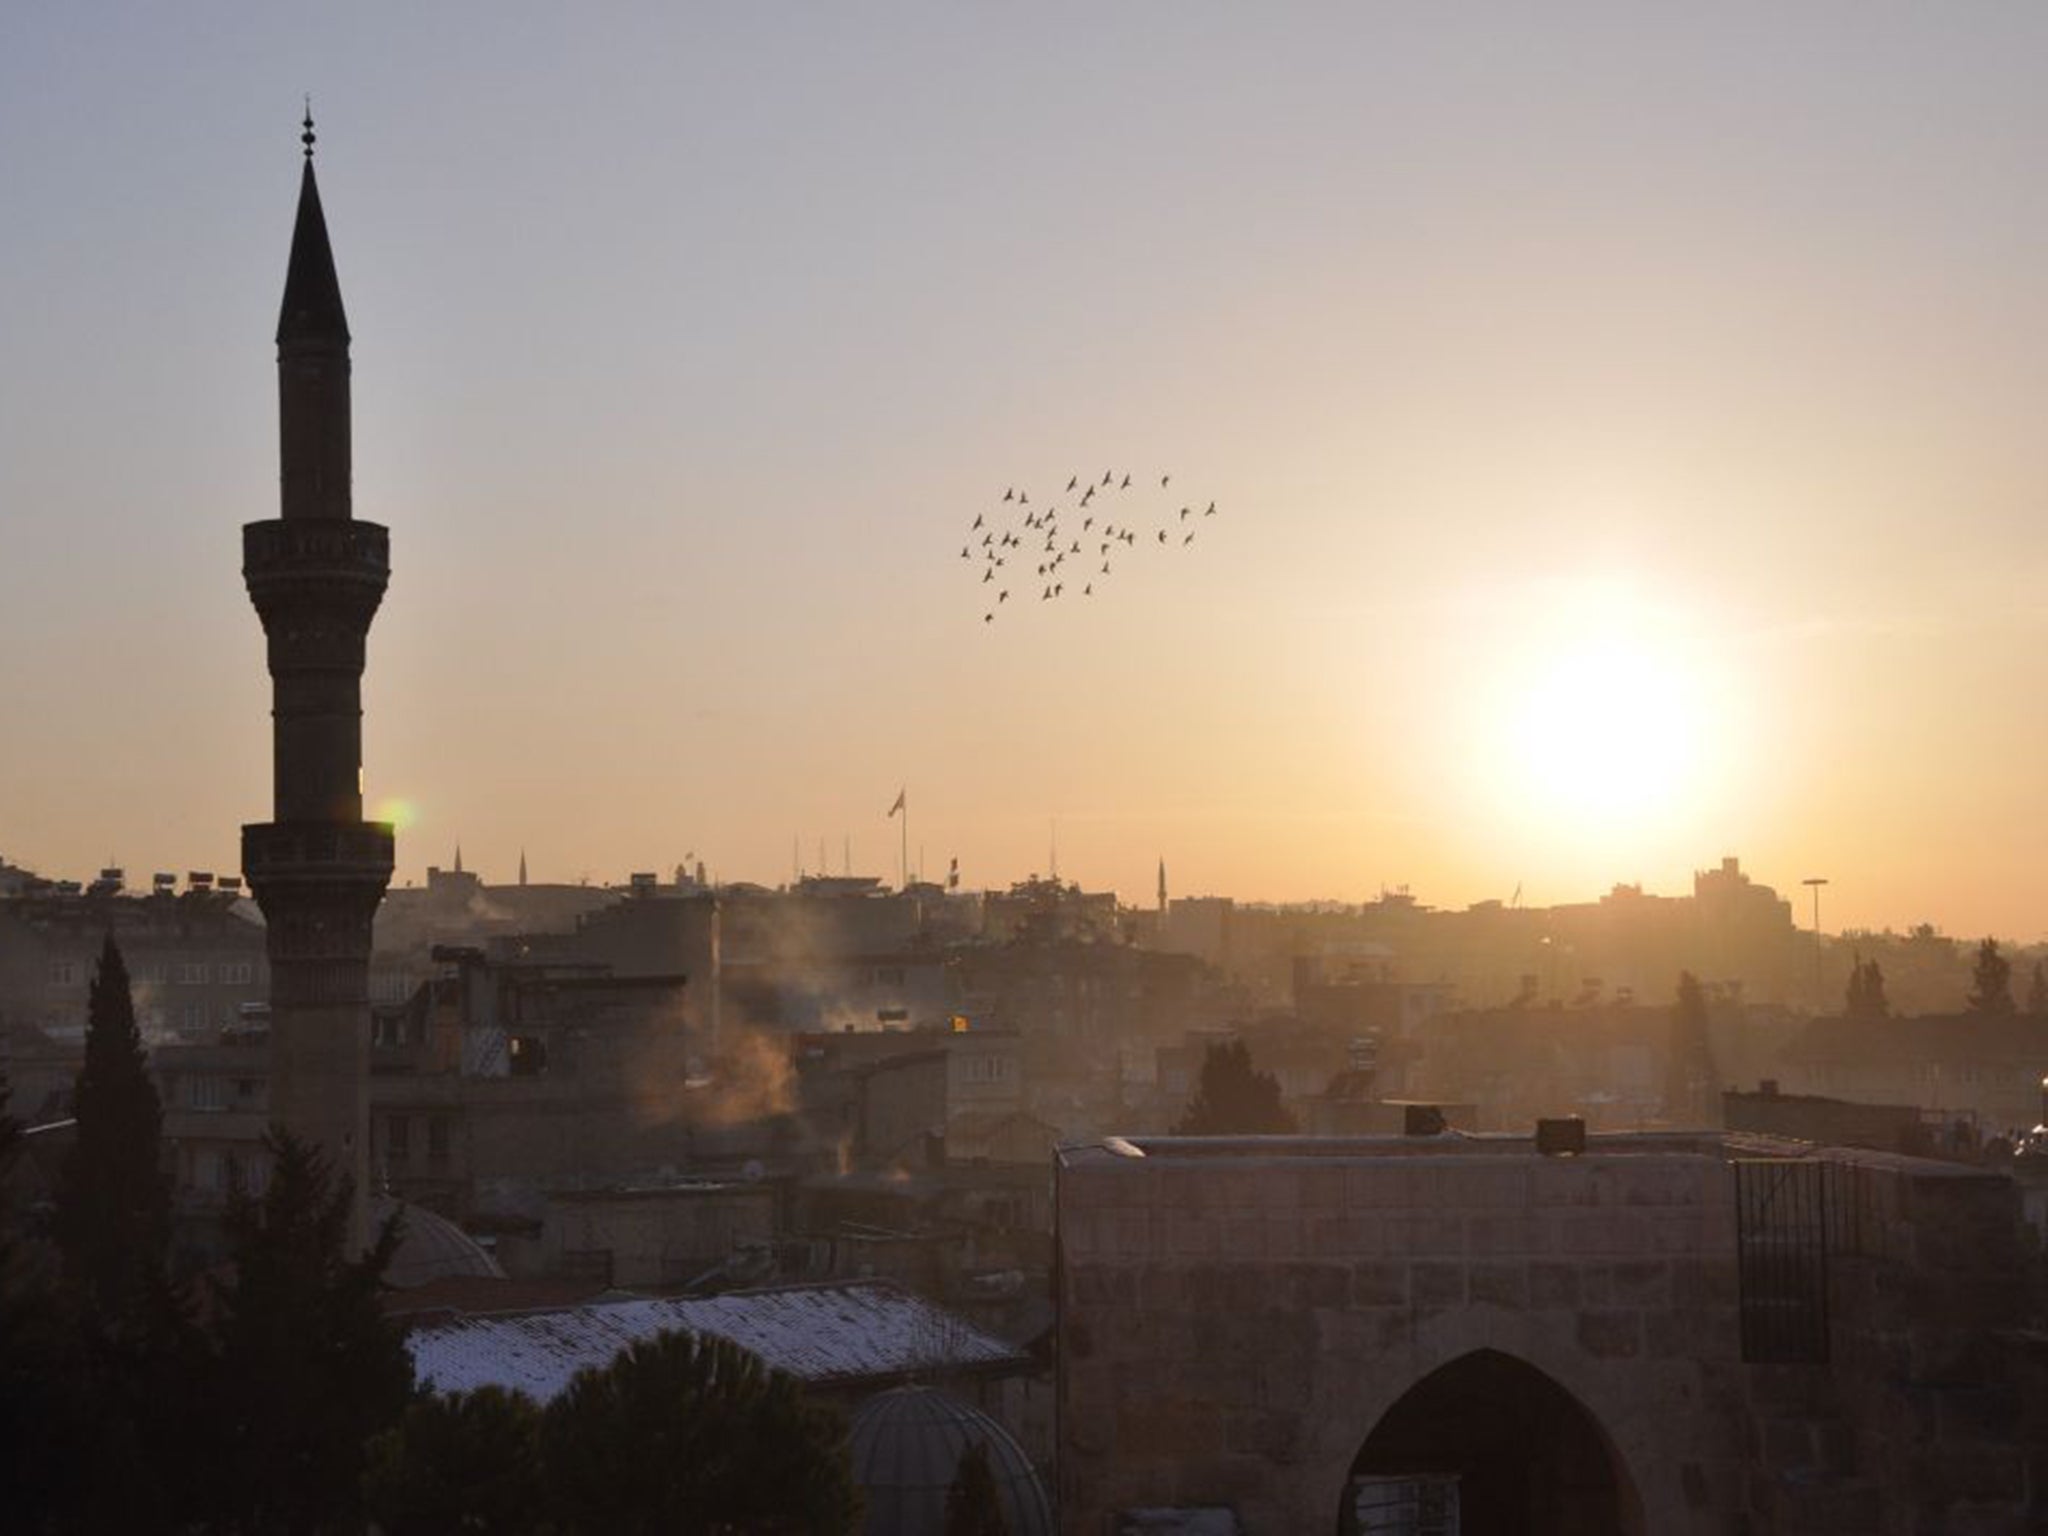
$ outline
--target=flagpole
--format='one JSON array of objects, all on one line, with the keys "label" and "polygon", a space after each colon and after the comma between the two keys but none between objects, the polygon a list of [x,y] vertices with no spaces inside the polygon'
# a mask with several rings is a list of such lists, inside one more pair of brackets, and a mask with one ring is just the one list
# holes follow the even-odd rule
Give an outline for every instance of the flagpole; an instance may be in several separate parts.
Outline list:
[{"label": "flagpole", "polygon": [[905,797],[903,803],[901,834],[900,875],[900,889],[907,891],[908,879],[907,849],[908,843],[908,822],[907,797]]}]

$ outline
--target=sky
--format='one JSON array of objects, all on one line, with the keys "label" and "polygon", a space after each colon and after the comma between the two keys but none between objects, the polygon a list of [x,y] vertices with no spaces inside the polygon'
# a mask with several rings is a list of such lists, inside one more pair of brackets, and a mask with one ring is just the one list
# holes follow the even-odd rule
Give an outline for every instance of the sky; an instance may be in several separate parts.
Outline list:
[{"label": "sky", "polygon": [[[355,513],[392,529],[394,571],[364,680],[367,797],[400,821],[399,882],[454,857],[491,878],[610,881],[698,857],[722,878],[777,882],[799,864],[895,875],[903,788],[912,862],[981,887],[1047,871],[1146,900],[1163,856],[1174,893],[1355,901],[1403,884],[1428,903],[1584,901],[1623,881],[1674,894],[1727,854],[1785,893],[1826,876],[1822,925],[2043,936],[2048,660],[2048,11],[2038,6],[1134,4],[5,7],[0,32],[0,855],[57,874],[234,867],[239,824],[269,816],[268,679],[239,572],[239,524],[277,515],[274,332],[298,177],[301,94],[313,94],[322,191],[354,337]],[[991,624],[962,546],[974,517],[1110,468],[1219,506],[1197,543],[1130,559],[1086,601],[1024,593]]]}]

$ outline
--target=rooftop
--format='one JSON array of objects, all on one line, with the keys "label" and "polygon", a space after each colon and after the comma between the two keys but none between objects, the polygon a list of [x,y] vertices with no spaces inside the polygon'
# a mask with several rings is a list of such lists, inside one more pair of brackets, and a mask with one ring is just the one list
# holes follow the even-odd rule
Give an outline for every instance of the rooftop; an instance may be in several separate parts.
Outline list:
[{"label": "rooftop", "polygon": [[673,1328],[727,1339],[812,1386],[904,1379],[938,1366],[984,1372],[1020,1368],[1029,1362],[1022,1352],[887,1281],[866,1280],[726,1293],[722,1295],[596,1302],[548,1310],[452,1318],[420,1326],[407,1339],[419,1382],[435,1392],[458,1392],[496,1384],[548,1402],[584,1367],[604,1367],[625,1347]]}]

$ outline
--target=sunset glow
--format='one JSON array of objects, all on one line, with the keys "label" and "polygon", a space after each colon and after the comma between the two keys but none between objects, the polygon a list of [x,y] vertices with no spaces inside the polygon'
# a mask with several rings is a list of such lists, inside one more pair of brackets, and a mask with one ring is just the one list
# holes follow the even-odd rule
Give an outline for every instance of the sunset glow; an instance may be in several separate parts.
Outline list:
[{"label": "sunset glow", "polygon": [[[369,802],[400,823],[399,880],[447,863],[599,883],[697,856],[728,879],[784,880],[796,861],[893,873],[904,828],[882,812],[909,785],[911,858],[993,887],[1046,868],[1055,818],[1064,876],[1142,894],[1165,856],[1181,889],[1261,899],[1357,898],[1398,882],[1447,907],[1529,890],[1584,899],[1626,879],[1669,890],[1731,853],[1780,883],[1826,867],[1831,921],[2036,933],[2041,850],[2029,834],[2048,636],[2039,338],[2048,331],[2038,60],[2048,19],[2017,8],[1967,27],[1903,6],[1856,12],[1869,51],[1846,69],[1835,11],[1482,7],[1468,18],[1351,7],[1296,13],[1145,5],[1012,16],[628,12],[610,32],[546,11],[504,30],[396,8],[225,24],[137,18],[116,51],[65,7],[26,12],[0,52],[0,120],[40,155],[1,255],[1,644],[23,657],[70,633],[62,686],[20,668],[0,677],[0,719],[38,748],[0,762],[0,854],[56,871],[224,866],[267,794],[264,679],[232,563],[240,524],[275,511],[274,315],[302,89],[321,111],[320,174],[356,339],[355,514],[390,527],[395,577],[370,638],[362,757]],[[1218,508],[1194,543],[1097,557],[1061,600],[967,575],[962,539],[1013,485],[1040,499],[1113,467]],[[78,343],[111,327],[129,340],[115,368]],[[1968,788],[1938,783],[1955,742],[1979,771]],[[529,94],[575,111],[505,111]]]}]

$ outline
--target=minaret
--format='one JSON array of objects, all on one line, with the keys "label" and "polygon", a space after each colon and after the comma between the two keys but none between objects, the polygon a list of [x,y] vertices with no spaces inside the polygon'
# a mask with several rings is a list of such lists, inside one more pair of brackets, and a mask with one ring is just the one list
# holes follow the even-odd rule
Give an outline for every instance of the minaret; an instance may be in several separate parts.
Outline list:
[{"label": "minaret", "polygon": [[1162,856],[1158,865],[1157,896],[1157,908],[1160,914],[1164,915],[1168,906],[1168,893],[1166,867]]},{"label": "minaret", "polygon": [[367,631],[388,582],[388,531],[351,517],[350,340],[312,163],[314,138],[309,109],[304,128],[305,160],[277,337],[280,411],[281,516],[243,529],[243,575],[265,631],[273,687],[274,821],[243,827],[242,870],[265,915],[271,991],[270,1117],[321,1148],[336,1172],[352,1177],[356,1193],[354,1237],[362,1242],[367,1175],[368,975],[372,921],[393,870],[394,828],[362,818],[360,683]]}]

